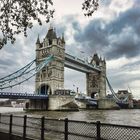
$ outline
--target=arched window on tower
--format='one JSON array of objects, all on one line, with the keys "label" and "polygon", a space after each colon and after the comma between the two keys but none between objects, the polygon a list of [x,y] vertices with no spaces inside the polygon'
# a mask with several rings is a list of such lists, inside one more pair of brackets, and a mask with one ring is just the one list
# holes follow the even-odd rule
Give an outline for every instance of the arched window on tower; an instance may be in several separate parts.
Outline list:
[{"label": "arched window on tower", "polygon": [[58,40],[58,45],[61,45],[61,40]]},{"label": "arched window on tower", "polygon": [[53,44],[52,43],[52,40],[50,38],[49,40],[49,45]]}]

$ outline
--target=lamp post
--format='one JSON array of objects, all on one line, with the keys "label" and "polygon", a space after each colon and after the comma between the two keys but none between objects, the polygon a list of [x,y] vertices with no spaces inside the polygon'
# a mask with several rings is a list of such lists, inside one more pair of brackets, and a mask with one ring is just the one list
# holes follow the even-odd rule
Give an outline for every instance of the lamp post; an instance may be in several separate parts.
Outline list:
[{"label": "lamp post", "polygon": [[77,95],[79,91],[79,87],[77,87],[76,89]]}]

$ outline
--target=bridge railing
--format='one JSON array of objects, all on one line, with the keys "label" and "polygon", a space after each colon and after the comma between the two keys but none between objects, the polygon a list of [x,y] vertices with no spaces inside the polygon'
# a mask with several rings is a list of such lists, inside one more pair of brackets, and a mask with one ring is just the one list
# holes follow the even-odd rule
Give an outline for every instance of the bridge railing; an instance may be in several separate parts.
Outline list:
[{"label": "bridge railing", "polygon": [[[91,70],[93,70],[93,69],[99,72],[100,71],[101,71],[100,67],[94,64],[91,64],[87,61],[83,60],[79,58],[66,53],[65,54],[65,59],[67,60],[68,58],[68,63],[66,60],[65,64],[67,65],[70,64],[70,65],[74,64],[69,61],[71,60],[87,68]],[[83,67],[79,68],[82,69],[82,68]]]},{"label": "bridge railing", "polygon": [[45,140],[139,140],[140,136],[140,127],[129,126],[121,125],[108,124],[97,122],[76,121],[72,120],[64,119],[53,119],[42,117],[38,118],[26,116],[16,116],[5,114],[0,114],[0,132],[6,132],[9,136],[9,140],[12,139],[12,135],[16,135],[20,136],[22,140],[24,140],[27,138]]},{"label": "bridge railing", "polygon": [[15,99],[47,99],[48,97],[48,95],[34,94],[29,93],[31,94],[28,93],[19,93],[5,92],[1,92],[0,90],[0,98],[4,98]]}]

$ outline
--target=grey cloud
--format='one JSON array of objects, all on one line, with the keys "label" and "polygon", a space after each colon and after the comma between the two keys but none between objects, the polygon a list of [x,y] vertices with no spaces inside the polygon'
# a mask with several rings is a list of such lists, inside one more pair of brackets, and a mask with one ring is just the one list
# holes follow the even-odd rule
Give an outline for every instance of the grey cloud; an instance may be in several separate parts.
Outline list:
[{"label": "grey cloud", "polygon": [[130,70],[132,71],[133,70],[139,69],[140,67],[140,60],[138,60],[134,62],[129,62],[129,64],[126,64],[121,67],[121,69]]},{"label": "grey cloud", "polygon": [[73,28],[77,31],[80,32],[81,30],[80,25],[77,21],[73,21],[72,24]]},{"label": "grey cloud", "polygon": [[106,30],[107,30],[112,34],[116,34],[121,32],[123,28],[127,26],[129,27],[129,26],[134,28],[135,31],[139,33],[140,29],[139,30],[140,22],[140,9],[138,8],[132,8],[124,12],[120,13],[118,17],[106,26]]},{"label": "grey cloud", "polygon": [[125,70],[121,71],[122,70],[115,72],[117,71],[114,71],[110,72],[112,71],[108,71],[109,75],[109,77],[108,77],[111,84],[113,88],[115,87],[117,89],[121,89],[128,88],[128,86],[132,81],[139,80],[140,78],[140,76],[136,74],[132,75],[128,73],[125,73]]},{"label": "grey cloud", "polygon": [[99,20],[100,19],[96,20],[92,20],[85,28],[85,29],[78,32],[74,35],[75,40],[80,43],[82,47],[86,52],[92,54],[90,53],[96,51],[100,50],[100,51],[104,50],[109,43],[108,40],[107,36],[108,34],[105,29],[104,31],[105,22],[103,20]]},{"label": "grey cloud", "polygon": [[138,56],[140,52],[140,45],[139,47],[140,41],[136,41],[134,37],[131,33],[127,35],[125,35],[125,33],[120,36],[122,37],[118,39],[116,35],[115,38],[116,36],[115,42],[111,43],[112,48],[111,46],[111,48],[107,50],[106,54],[106,58],[108,59],[112,59],[113,57],[113,59],[125,56],[126,58],[130,58]]},{"label": "grey cloud", "polygon": [[1,66],[5,66],[6,67],[18,64],[12,59],[8,60],[4,60],[0,59],[0,62]]},{"label": "grey cloud", "polygon": [[[118,18],[106,26],[106,30],[110,31],[109,32],[109,36],[114,35],[115,35],[115,42],[112,43],[110,40],[110,44],[111,46],[110,50],[107,50],[106,55],[108,59],[112,59],[118,58],[124,56],[127,58],[130,58],[138,56],[140,52],[140,41],[135,39],[135,37],[140,38],[140,9],[138,8],[133,8],[128,10],[123,13],[120,14]],[[128,33],[123,31],[126,27],[126,29],[131,28],[135,32],[128,31]],[[121,35],[122,34],[120,39],[119,37],[120,33]]]},{"label": "grey cloud", "polygon": [[[115,59],[119,58],[123,56],[129,58],[135,57],[139,55],[140,51],[140,45],[139,47],[140,42],[139,39],[135,39],[138,38],[140,38],[140,9],[138,8],[132,8],[128,10],[119,14],[119,16],[115,18],[116,19],[107,24],[106,22],[101,19],[95,19],[90,22],[89,23],[84,29],[85,30],[81,30],[78,32],[76,32],[74,36],[76,41],[81,45],[83,49],[87,48],[91,51],[86,51],[90,54],[95,51],[100,53],[104,55],[107,59]],[[114,36],[114,38],[111,37]]]}]

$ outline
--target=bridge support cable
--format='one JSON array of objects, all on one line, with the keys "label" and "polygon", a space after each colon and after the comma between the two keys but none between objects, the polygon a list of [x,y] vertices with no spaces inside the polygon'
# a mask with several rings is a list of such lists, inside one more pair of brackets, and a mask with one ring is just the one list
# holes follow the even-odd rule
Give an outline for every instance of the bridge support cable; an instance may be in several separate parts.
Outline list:
[{"label": "bridge support cable", "polygon": [[128,98],[129,94],[125,99],[121,100],[117,97],[117,96],[110,83],[107,77],[106,76],[106,80],[110,90],[116,102],[126,102]]},{"label": "bridge support cable", "polygon": [[109,88],[115,100],[116,101],[120,101],[120,99],[116,96],[115,92],[112,87],[107,77],[106,76],[106,80]]},{"label": "bridge support cable", "polygon": [[15,72],[11,74],[4,77],[0,78],[0,83],[1,83],[12,80],[12,79],[20,76],[24,73],[34,64],[35,60],[34,60],[22,68]]},{"label": "bridge support cable", "polygon": [[[0,83],[0,89],[2,90],[7,88],[11,88],[15,86],[19,85],[27,81],[32,78],[32,77],[36,75],[36,73],[37,73],[41,70],[52,61],[54,57],[52,56],[54,55],[51,55],[48,57],[42,62],[38,65],[32,68],[31,67],[31,66],[27,68],[26,66],[26,71],[23,72],[22,70],[22,73],[15,75],[16,72],[15,72],[13,77],[8,79],[7,77],[6,80],[2,80],[4,81]],[[12,75],[11,73],[10,77]]]}]

